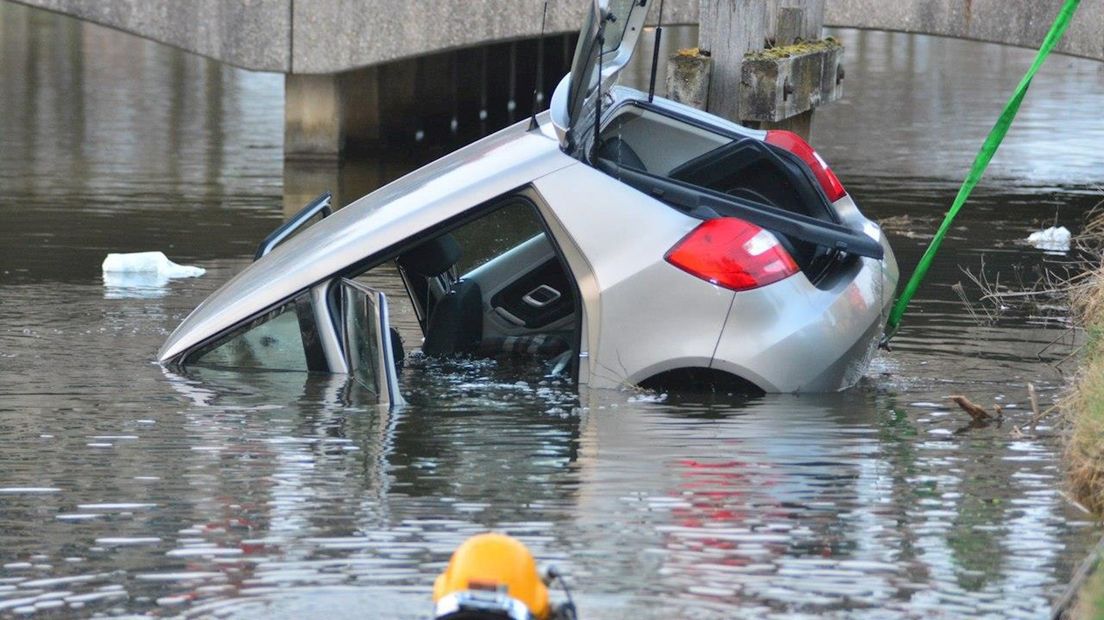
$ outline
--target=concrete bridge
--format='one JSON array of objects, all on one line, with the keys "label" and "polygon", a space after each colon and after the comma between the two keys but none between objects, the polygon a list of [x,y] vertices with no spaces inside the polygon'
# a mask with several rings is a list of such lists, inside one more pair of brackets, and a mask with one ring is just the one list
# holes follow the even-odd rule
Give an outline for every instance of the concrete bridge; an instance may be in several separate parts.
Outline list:
[{"label": "concrete bridge", "polygon": [[[420,127],[388,127],[389,121],[407,122],[411,110],[450,119],[455,132],[457,117],[487,119],[487,110],[509,110],[508,117],[491,119],[491,127],[511,122],[535,83],[534,71],[543,0],[161,0],[11,0],[133,34],[249,70],[285,73],[285,153],[290,157],[332,159],[348,146],[387,143],[392,134],[419,135]],[[931,34],[1033,47],[1041,42],[1063,0],[778,0],[768,11],[798,3],[812,8],[813,19],[826,25]],[[591,0],[549,0],[544,55],[548,62],[543,89],[549,88],[567,71],[575,34]],[[1104,61],[1104,2],[1085,0],[1058,51]],[[665,0],[664,21],[670,25],[697,25],[702,0]]]},{"label": "concrete bridge", "polygon": [[[331,74],[444,51],[535,37],[539,31],[542,0],[435,0],[431,2],[388,0],[99,0],[13,0],[20,3],[68,15],[141,36],[246,69],[291,74]],[[1027,47],[1039,45],[1062,0],[825,0],[825,25],[910,32],[980,40]],[[1104,2],[1085,1],[1058,51],[1104,61]],[[547,28],[549,34],[576,32],[588,0],[550,0]],[[697,24],[700,0],[666,0],[665,21],[670,24]]]}]

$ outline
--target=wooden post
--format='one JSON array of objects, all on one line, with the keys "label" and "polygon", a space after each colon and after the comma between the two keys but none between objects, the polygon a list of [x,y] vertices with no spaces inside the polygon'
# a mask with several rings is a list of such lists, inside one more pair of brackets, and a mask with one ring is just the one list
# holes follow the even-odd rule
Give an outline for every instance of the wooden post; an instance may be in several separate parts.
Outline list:
[{"label": "wooden post", "polygon": [[[734,121],[762,128],[785,128],[809,138],[813,108],[839,97],[838,45],[783,52],[787,47],[820,40],[826,0],[700,0],[699,44],[703,53],[711,57],[712,69],[708,91],[708,111]],[[778,57],[760,58],[754,63],[746,62],[748,53],[778,49]]]},{"label": "wooden post", "polygon": [[772,4],[778,0],[701,0],[699,16],[699,47],[712,58],[712,68],[707,109],[718,116],[739,122],[739,93],[743,58],[748,52],[763,49],[769,26],[768,4]]},{"label": "wooden post", "polygon": [[666,80],[668,98],[703,111],[707,109],[710,83],[711,61],[709,57],[701,55],[698,49],[681,50],[669,58]]}]

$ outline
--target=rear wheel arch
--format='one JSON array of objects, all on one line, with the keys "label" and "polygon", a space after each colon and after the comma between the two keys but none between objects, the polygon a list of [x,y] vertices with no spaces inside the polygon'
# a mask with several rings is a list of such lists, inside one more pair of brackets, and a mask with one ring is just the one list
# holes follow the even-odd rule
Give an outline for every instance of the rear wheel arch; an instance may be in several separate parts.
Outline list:
[{"label": "rear wheel arch", "polygon": [[754,382],[738,375],[721,369],[696,366],[686,366],[662,371],[638,382],[641,387],[661,392],[719,392],[758,395],[764,394],[766,391]]}]

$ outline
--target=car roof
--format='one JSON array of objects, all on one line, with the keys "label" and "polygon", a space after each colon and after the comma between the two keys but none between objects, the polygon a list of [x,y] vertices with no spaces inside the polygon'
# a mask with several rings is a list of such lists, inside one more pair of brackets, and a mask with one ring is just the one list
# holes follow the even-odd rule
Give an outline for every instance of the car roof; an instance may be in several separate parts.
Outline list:
[{"label": "car roof", "polygon": [[538,131],[527,131],[528,119],[448,155],[409,174],[357,200],[303,231],[239,273],[204,301],[179,325],[157,354],[161,362],[173,361],[177,356],[272,307],[353,264],[435,224],[550,173],[579,162],[561,152],[558,141],[545,112]]}]

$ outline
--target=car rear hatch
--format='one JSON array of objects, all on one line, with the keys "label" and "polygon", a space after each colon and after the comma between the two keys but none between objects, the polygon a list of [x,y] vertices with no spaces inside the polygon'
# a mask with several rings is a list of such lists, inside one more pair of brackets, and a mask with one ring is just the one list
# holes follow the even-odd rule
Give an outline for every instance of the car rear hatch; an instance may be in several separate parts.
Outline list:
[{"label": "car rear hatch", "polygon": [[[579,37],[571,72],[556,90],[551,103],[551,117],[564,152],[669,205],[705,220],[721,217],[737,217],[777,234],[811,281],[820,280],[840,257],[862,256],[880,260],[884,255],[880,232],[864,218],[842,217],[838,205],[852,203],[826,163],[802,140],[789,132],[773,131],[764,133],[738,128],[715,117],[669,102],[652,102],[630,88],[611,93],[618,76],[631,58],[653,0],[593,0]],[[607,156],[602,144],[615,121],[607,123],[607,115],[616,116],[626,103],[649,110],[702,130],[724,134],[731,142],[673,170],[653,170]],[[742,187],[740,179],[732,179],[746,173],[744,181],[755,178],[769,185],[773,177],[764,176],[757,162],[769,165],[792,191],[792,199],[780,200],[781,191]],[[662,151],[670,145],[654,145]]]},{"label": "car rear hatch", "polygon": [[838,178],[809,145],[796,134],[777,130],[763,132],[744,129],[710,115],[692,114],[682,106],[666,101],[646,102],[643,93],[620,88],[615,91],[617,107],[609,112],[613,118],[604,128],[592,163],[596,168],[662,202],[703,220],[721,217],[738,218],[775,233],[812,282],[818,280],[846,257],[862,256],[879,260],[885,256],[879,229],[858,213]]},{"label": "car rear hatch", "polygon": [[650,5],[650,0],[593,0],[590,10],[582,26],[570,74],[565,79],[569,80],[565,101],[560,105],[553,104],[553,118],[565,152],[579,159],[584,159],[593,145],[595,124],[600,113],[603,98],[631,58]]}]

